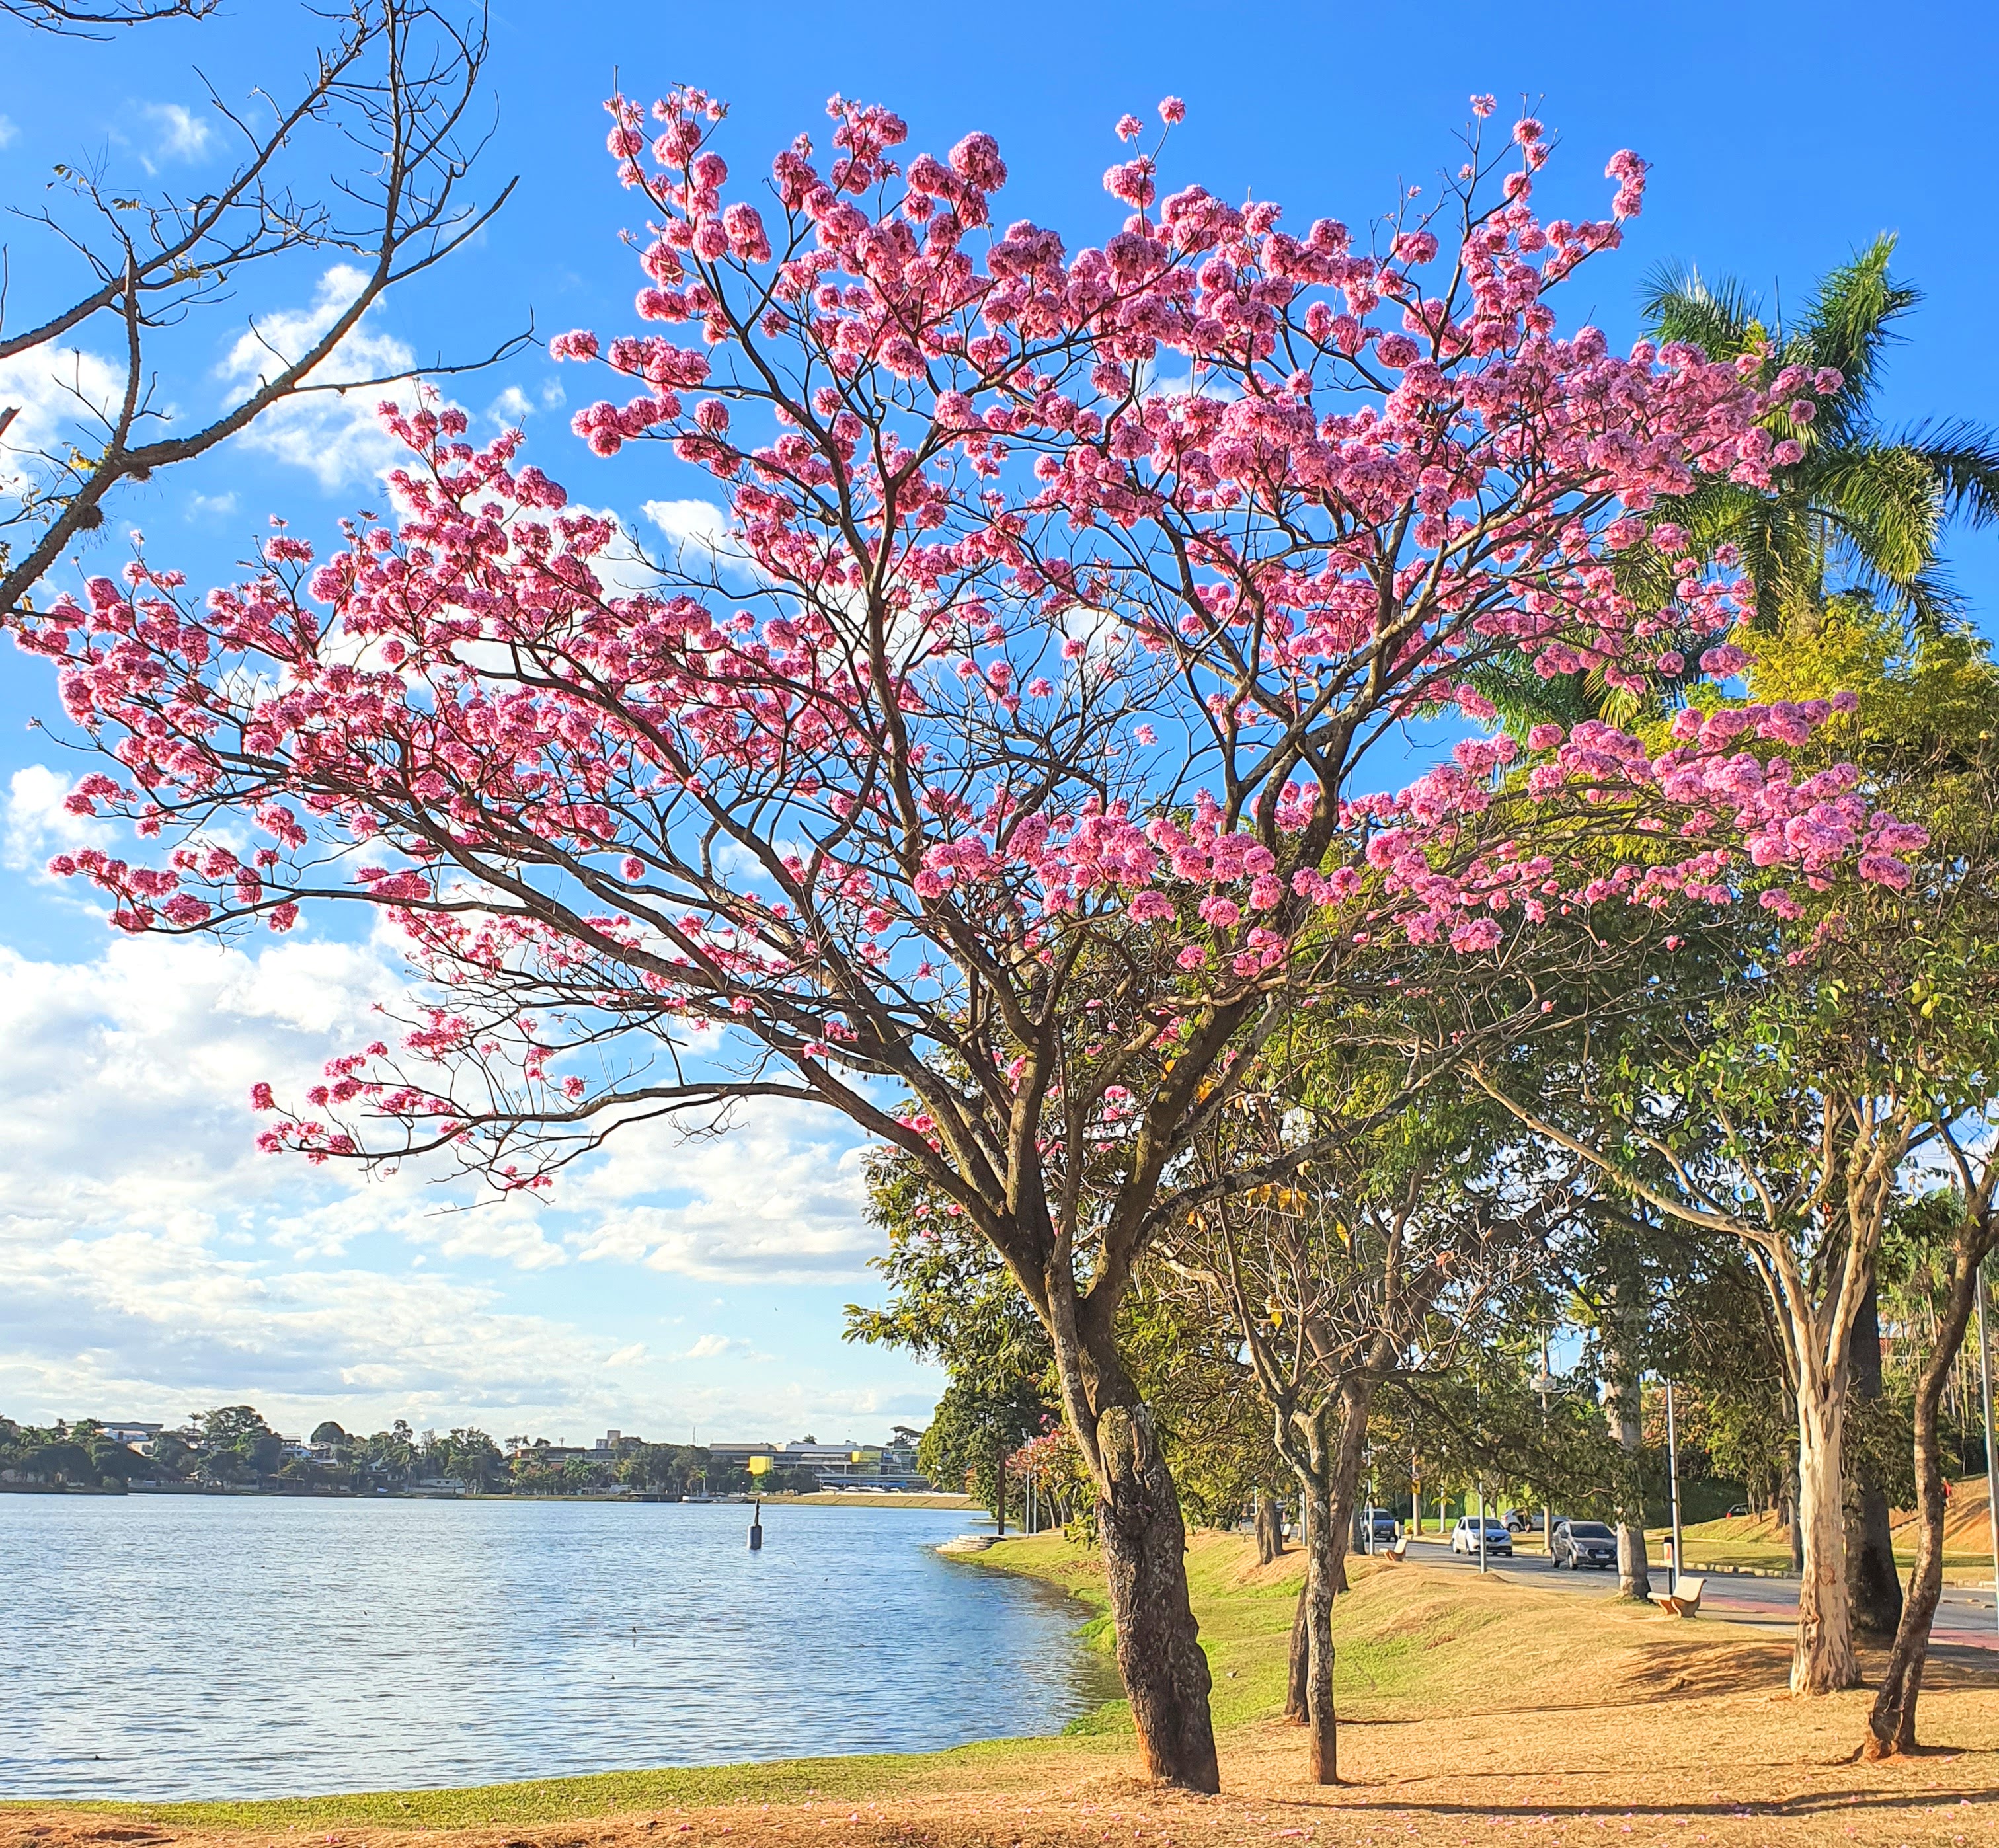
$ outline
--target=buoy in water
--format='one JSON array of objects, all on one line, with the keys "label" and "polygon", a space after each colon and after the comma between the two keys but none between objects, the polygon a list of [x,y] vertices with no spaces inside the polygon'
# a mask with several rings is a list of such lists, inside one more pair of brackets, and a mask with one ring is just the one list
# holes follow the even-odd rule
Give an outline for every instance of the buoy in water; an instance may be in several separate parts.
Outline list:
[{"label": "buoy in water", "polygon": [[760,1550],[763,1544],[763,1531],[760,1521],[760,1498],[756,1504],[748,1535],[748,1549],[754,1552]]}]

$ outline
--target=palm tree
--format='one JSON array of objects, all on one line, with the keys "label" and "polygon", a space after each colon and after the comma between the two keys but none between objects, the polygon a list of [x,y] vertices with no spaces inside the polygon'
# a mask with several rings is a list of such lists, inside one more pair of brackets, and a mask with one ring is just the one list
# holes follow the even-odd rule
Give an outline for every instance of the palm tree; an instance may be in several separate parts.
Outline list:
[{"label": "palm tree", "polygon": [[[1873,410],[1888,348],[1900,338],[1894,325],[1920,302],[1920,292],[1887,273],[1896,240],[1886,234],[1819,280],[1799,324],[1766,326],[1758,301],[1734,278],[1708,283],[1693,267],[1661,266],[1646,279],[1642,300],[1649,332],[1659,341],[1688,342],[1719,360],[1761,351],[1765,384],[1786,367],[1838,370],[1844,382],[1806,422],[1776,416],[1772,436],[1799,445],[1800,459],[1772,470],[1769,488],[1711,478],[1685,496],[1660,501],[1652,517],[1684,528],[1698,557],[1731,545],[1755,585],[1757,628],[1772,634],[1792,624],[1815,629],[1828,607],[1846,600],[1894,614],[1923,640],[1961,623],[1963,611],[1941,565],[1942,532],[1952,517],[1978,526],[1999,517],[1999,431],[1964,419],[1884,431]],[[1468,677],[1512,731],[1550,719],[1568,727],[1587,718],[1627,724],[1657,708],[1656,699],[1609,687],[1599,668],[1543,679],[1523,657],[1509,655],[1482,664]],[[1618,559],[1622,587],[1640,602],[1669,602],[1675,570],[1651,547],[1640,545]],[[1678,683],[1658,690],[1669,701],[1679,694]]]},{"label": "palm tree", "polygon": [[1856,593],[1900,617],[1920,634],[1934,634],[1962,618],[1962,607],[1940,565],[1942,530],[1954,516],[1979,525],[1999,517],[1999,431],[1963,418],[1890,431],[1881,426],[1874,407],[1888,348],[1900,337],[1895,326],[1921,299],[1919,291],[1888,274],[1896,239],[1887,234],[1820,279],[1798,324],[1766,325],[1758,300],[1734,278],[1708,283],[1693,267],[1661,266],[1647,279],[1642,303],[1650,330],[1660,340],[1687,342],[1722,360],[1762,350],[1765,383],[1786,367],[1837,370],[1845,381],[1807,422],[1776,417],[1772,435],[1800,445],[1800,459],[1773,470],[1769,490],[1721,480],[1707,482],[1673,504],[1673,514],[1704,554],[1732,542],[1757,587],[1757,627],[1772,632],[1789,620],[1813,623],[1830,599]]}]

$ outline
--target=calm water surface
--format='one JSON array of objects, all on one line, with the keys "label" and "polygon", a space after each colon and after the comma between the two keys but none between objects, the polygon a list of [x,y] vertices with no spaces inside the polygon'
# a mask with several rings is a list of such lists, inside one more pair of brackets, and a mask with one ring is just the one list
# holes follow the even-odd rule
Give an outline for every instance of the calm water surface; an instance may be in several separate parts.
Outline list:
[{"label": "calm water surface", "polygon": [[1047,1732],[1114,1694],[1103,1659],[1074,1642],[1079,1607],[1041,1587],[940,1557],[931,1549],[966,1526],[963,1513],[812,1507],[766,1509],[764,1551],[747,1552],[747,1507],[729,1505],[321,1500],[183,1497],[81,1497],[0,1494],[0,1583],[7,1608],[0,1661],[0,1796],[178,1798],[268,1795],[468,1784],[613,1769],[942,1747],[979,1738]]}]

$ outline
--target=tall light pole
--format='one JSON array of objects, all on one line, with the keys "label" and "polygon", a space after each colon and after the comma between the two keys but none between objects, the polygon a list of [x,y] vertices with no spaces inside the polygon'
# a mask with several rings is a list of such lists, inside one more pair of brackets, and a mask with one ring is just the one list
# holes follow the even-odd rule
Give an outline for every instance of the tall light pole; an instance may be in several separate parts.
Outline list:
[{"label": "tall light pole", "polygon": [[1995,1468],[1994,1440],[1989,1353],[1985,1304],[1985,1283],[1982,1262],[1976,1281],[1980,1356],[1980,1369],[1987,1468],[1988,1514],[1994,1562],[1995,1612],[1999,1612],[1999,1494],[1995,1494],[1995,1487],[1999,1486],[1999,1468]]},{"label": "tall light pole", "polygon": [[1666,1399],[1668,1431],[1670,1499],[1672,1547],[1672,1556],[1669,1563],[1669,1595],[1677,1594],[1677,1581],[1681,1570],[1682,1522],[1677,1461],[1676,1428],[1673,1383],[1669,1376],[1666,1382]]}]

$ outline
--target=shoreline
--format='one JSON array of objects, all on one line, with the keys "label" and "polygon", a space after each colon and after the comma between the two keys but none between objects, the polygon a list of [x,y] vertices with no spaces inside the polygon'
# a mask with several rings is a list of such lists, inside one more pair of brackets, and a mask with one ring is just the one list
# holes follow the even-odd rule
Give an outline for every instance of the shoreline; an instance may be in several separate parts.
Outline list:
[{"label": "shoreline", "polygon": [[[230,1848],[254,1836],[293,1845],[314,1829],[338,1848],[400,1848],[433,1831],[465,1832],[438,1848],[639,1848],[753,1836],[761,1848],[822,1848],[833,1828],[849,1848],[1047,1848],[1127,1834],[1185,1848],[1245,1848],[1285,1836],[1329,1844],[1391,1838],[1403,1848],[1455,1848],[1472,1832],[1505,1826],[1516,1848],[1547,1848],[1622,1822],[1657,1839],[1730,1848],[1817,1848],[1840,1819],[1868,1823],[1868,1838],[1942,1845],[1976,1836],[1999,1821],[1999,1677],[1935,1661],[1924,1694],[1925,1755],[1887,1765],[1852,1762],[1870,1695],[1864,1690],[1794,1702],[1786,1691],[1789,1644],[1728,1626],[1592,1601],[1585,1607],[1502,1574],[1486,1581],[1419,1564],[1350,1561],[1353,1589],[1336,1604],[1342,1784],[1323,1788],[1304,1781],[1302,1734],[1280,1719],[1298,1553],[1260,1567],[1247,1539],[1206,1533],[1190,1536],[1187,1570],[1211,1663],[1224,1794],[1204,1799],[1147,1784],[1123,1701],[1112,1701],[1059,1736],[984,1741],[930,1753],[788,1760],[546,1779],[514,1784],[246,1802],[0,1804],[0,1848],[81,1848],[120,1841]],[[1096,1557],[1052,1535],[998,1542],[963,1562],[1040,1580],[1103,1609]],[[1100,1616],[1079,1639],[1103,1647],[1109,1624]]]},{"label": "shoreline", "polygon": [[0,1494],[117,1500],[176,1497],[217,1499],[374,1504],[397,1502],[490,1504],[530,1503],[586,1505],[750,1506],[760,1501],[770,1507],[830,1506],[968,1511],[977,1507],[969,1496],[934,1491],[821,1490],[803,1495],[731,1494],[702,1499],[654,1493],[560,1495],[514,1492],[469,1494],[456,1491],[400,1490],[364,1493],[351,1490],[198,1485],[150,1485],[113,1490],[91,1486],[0,1483]]}]

